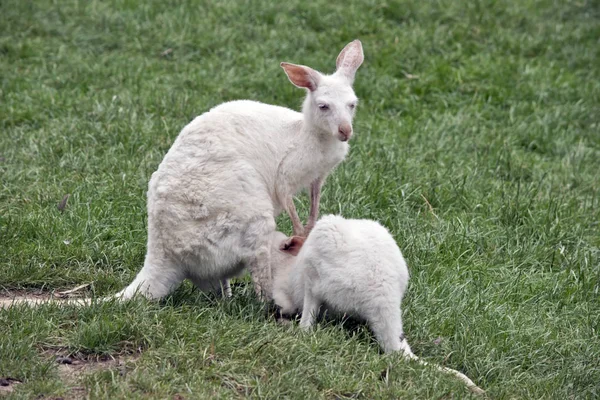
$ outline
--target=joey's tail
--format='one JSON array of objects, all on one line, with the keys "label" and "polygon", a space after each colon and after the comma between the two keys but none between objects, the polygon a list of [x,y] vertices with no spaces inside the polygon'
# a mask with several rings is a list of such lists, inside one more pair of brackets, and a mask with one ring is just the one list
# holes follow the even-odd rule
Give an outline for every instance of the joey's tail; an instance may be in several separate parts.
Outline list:
[{"label": "joey's tail", "polygon": [[429,363],[416,356],[414,353],[405,351],[404,356],[417,362],[422,365],[434,367],[436,369],[445,373],[453,375],[465,383],[468,389],[474,393],[481,395],[485,394],[485,391],[475,384],[469,377],[462,373],[456,370],[438,365]]}]

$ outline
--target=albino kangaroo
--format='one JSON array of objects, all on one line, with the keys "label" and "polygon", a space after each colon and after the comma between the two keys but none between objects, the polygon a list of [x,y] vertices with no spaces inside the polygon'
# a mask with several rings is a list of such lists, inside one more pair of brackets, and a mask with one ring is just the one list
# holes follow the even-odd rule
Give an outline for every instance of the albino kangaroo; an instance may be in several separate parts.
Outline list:
[{"label": "albino kangaroo", "polygon": [[[151,299],[164,297],[188,277],[201,289],[216,289],[222,284],[230,295],[228,280],[249,266],[257,294],[271,293],[270,235],[275,229],[275,216],[285,209],[293,222],[294,235],[305,235],[317,220],[321,185],[332,169],[344,159],[348,151],[348,141],[353,133],[352,122],[357,100],[352,88],[355,73],[364,60],[361,42],[355,39],[342,50],[336,61],[337,71],[332,75],[324,75],[306,66],[281,63],[290,81],[296,86],[307,90],[301,113],[282,107],[246,100],[224,103],[197,117],[183,129],[151,178],[148,190],[148,244],[144,266],[132,283],[116,296],[125,300],[138,292]],[[299,219],[293,201],[293,195],[309,185],[311,203],[306,232]]]},{"label": "albino kangaroo", "polygon": [[[401,352],[408,358],[414,359],[422,364],[429,365],[414,355],[403,334],[401,311],[401,302],[409,280],[408,269],[400,250],[390,233],[377,222],[368,220],[349,220],[339,216],[328,215],[319,220],[306,240],[300,237],[286,238],[284,234],[277,232],[272,233],[273,298],[283,314],[290,314],[300,310],[302,314],[300,325],[305,331],[312,326],[322,304],[335,311],[352,314],[367,321],[384,352]],[[484,393],[467,376],[455,370],[439,366],[433,366],[439,370],[458,376],[473,392]]]}]

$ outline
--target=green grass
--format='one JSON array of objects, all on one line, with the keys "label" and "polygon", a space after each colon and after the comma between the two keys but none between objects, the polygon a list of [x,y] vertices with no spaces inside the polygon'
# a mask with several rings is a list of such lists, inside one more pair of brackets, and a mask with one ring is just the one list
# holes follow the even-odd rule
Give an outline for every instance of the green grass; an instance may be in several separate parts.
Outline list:
[{"label": "green grass", "polygon": [[[356,76],[355,91],[361,99],[350,158],[327,180],[321,212],[379,220],[393,232],[409,264],[412,277],[404,307],[405,331],[416,355],[465,372],[493,398],[598,398],[600,391],[600,4],[596,1],[430,1],[296,2],[254,2],[30,1],[5,0],[0,3],[0,287],[3,291],[68,288],[92,281],[95,295],[111,294],[129,283],[143,263],[146,237],[145,192],[149,178],[183,126],[195,116],[224,101],[243,97],[299,109],[303,93],[290,84],[278,64],[285,59],[331,73],[337,53],[350,39],[361,38],[366,60]],[[169,398],[178,394],[191,398],[251,396],[265,398],[461,398],[469,395],[460,383],[433,370],[382,355],[366,327],[350,330],[337,323],[321,324],[312,335],[301,335],[296,327],[282,327],[268,320],[245,280],[235,288],[233,300],[209,298],[185,286],[163,302],[108,303],[85,308],[48,306],[0,311],[0,375],[22,380],[12,398],[71,396],[68,384],[61,380],[50,352],[87,357],[142,353],[126,372],[113,369],[91,373],[81,381],[91,398]],[[63,214],[55,207],[66,193],[72,194]],[[306,216],[307,198],[300,196],[298,208]],[[280,217],[279,228],[290,232],[289,220]]]}]

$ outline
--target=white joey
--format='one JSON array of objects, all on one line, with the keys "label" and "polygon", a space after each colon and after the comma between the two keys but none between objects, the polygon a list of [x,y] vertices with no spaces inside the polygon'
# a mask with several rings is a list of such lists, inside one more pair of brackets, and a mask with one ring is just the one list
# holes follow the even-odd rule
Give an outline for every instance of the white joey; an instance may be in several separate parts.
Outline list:
[{"label": "white joey", "polygon": [[[387,229],[375,221],[368,220],[346,219],[340,216],[328,215],[319,220],[308,237],[287,237],[280,232],[274,232],[272,236],[273,300],[283,314],[302,313],[300,327],[307,331],[312,325],[322,306],[333,312],[349,314],[364,320],[368,323],[384,352],[388,353],[397,352],[424,365],[430,364],[415,356],[404,336],[401,312],[401,303],[409,282],[409,271],[400,249]],[[464,382],[475,394],[484,392],[461,372],[443,366],[431,365],[436,369],[454,375]]]}]

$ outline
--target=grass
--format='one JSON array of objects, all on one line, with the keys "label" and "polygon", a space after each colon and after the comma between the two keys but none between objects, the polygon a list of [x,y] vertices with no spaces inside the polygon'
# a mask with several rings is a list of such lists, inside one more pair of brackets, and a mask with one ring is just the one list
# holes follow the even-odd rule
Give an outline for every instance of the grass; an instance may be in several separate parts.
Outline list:
[{"label": "grass", "polygon": [[[0,4],[0,287],[5,291],[62,289],[93,281],[93,295],[112,294],[130,282],[143,263],[146,236],[145,195],[148,180],[182,127],[195,116],[224,101],[243,97],[299,109],[303,93],[288,83],[278,62],[299,62],[330,73],[338,51],[354,37],[363,40],[366,61],[357,74],[355,90],[361,99],[350,157],[329,179],[323,193],[322,212],[379,220],[392,231],[405,255],[412,277],[404,308],[405,331],[414,351],[425,359],[464,371],[493,398],[597,398],[600,394],[600,47],[600,4],[596,1],[440,1],[284,2],[187,2],[3,0]],[[282,327],[265,318],[263,306],[253,299],[251,286],[243,279],[227,302],[202,295],[186,285],[162,303],[97,304],[88,308],[47,306],[0,310],[0,374],[24,381],[9,396],[19,398],[73,396],[70,386],[60,378],[51,353],[89,358],[142,352],[127,371],[101,370],[83,376],[81,384],[91,398],[251,397],[275,398],[461,398],[469,395],[459,382],[436,371],[381,354],[366,327],[348,329],[338,323],[322,323],[312,335],[301,335],[295,327]],[[65,194],[71,195],[63,213],[56,207]],[[307,198],[300,196],[298,208],[306,216]],[[280,229],[291,231],[287,218],[278,218]]]}]

